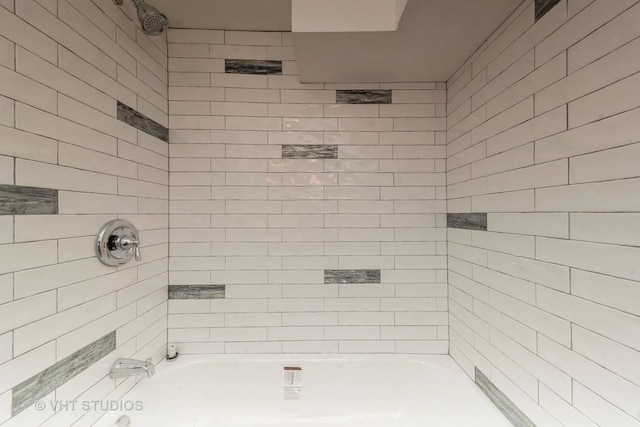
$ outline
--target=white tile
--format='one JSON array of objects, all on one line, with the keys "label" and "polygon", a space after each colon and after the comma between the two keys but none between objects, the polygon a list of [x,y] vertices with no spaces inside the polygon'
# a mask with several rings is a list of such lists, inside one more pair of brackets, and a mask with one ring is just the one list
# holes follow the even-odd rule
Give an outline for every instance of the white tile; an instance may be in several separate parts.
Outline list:
[{"label": "white tile", "polygon": [[290,341],[282,343],[282,349],[284,353],[295,354],[327,354],[338,353],[338,342],[334,341]]},{"label": "white tile", "polygon": [[488,139],[486,149],[488,155],[492,155],[555,134],[559,133],[567,129],[567,110],[564,106],[552,110],[494,136]]},{"label": "white tile", "polygon": [[74,214],[78,213],[82,214],[131,213],[137,213],[138,209],[138,202],[136,198],[98,194],[61,191],[59,194],[59,212],[62,214]]},{"label": "white tile", "polygon": [[574,326],[572,333],[573,350],[635,384],[640,386],[640,379],[638,372],[635,368],[640,360],[640,352],[620,344],[613,340],[597,334],[587,329],[576,326]]},{"label": "white tile", "polygon": [[640,144],[634,144],[626,146],[607,150],[585,155],[575,157],[570,159],[570,183],[576,183],[602,181],[615,179],[630,178],[638,176],[636,165],[640,155]]},{"label": "white tile", "polygon": [[10,274],[0,276],[0,304],[3,304],[7,302],[11,302],[13,299],[13,276],[14,275]]},{"label": "white tile", "polygon": [[635,246],[639,246],[640,241],[637,236],[640,231],[639,224],[640,217],[636,214],[613,213],[589,214],[576,213],[571,215],[571,238],[577,240]]},{"label": "white tile", "polygon": [[639,248],[576,241],[541,238],[536,239],[536,255],[538,259],[561,264],[585,270],[608,274],[613,276],[635,280],[638,276],[638,268],[634,260],[638,255]]},{"label": "white tile", "polygon": [[637,72],[640,67],[640,63],[637,57],[637,53],[640,48],[640,40],[636,39],[606,55],[588,66],[574,72],[565,78],[542,90],[536,94],[536,115],[544,112],[590,93]]},{"label": "white tile", "polygon": [[587,416],[601,425],[607,425],[625,427],[635,427],[638,423],[637,419],[633,418],[629,415],[605,399],[574,380],[574,406]]},{"label": "white tile", "polygon": [[549,361],[587,387],[592,389],[605,399],[628,413],[634,413],[635,404],[640,393],[640,388],[585,358],[545,337],[541,336],[539,340],[539,355]]},{"label": "white tile", "polygon": [[[225,90],[222,88],[213,87],[209,88],[181,87],[171,87],[169,90],[169,100],[174,101],[182,100],[187,101],[219,101],[224,100],[225,94]],[[239,98],[235,100],[241,101]]]},{"label": "white tile", "polygon": [[596,425],[583,414],[570,405],[567,401],[562,399],[555,393],[543,385],[541,385],[539,392],[539,400],[540,406],[548,412],[555,418],[561,422],[563,426],[572,427],[596,427]]},{"label": "white tile", "polygon": [[3,264],[0,268],[0,273],[7,273],[47,265],[55,264],[57,259],[57,241],[39,241],[41,242],[16,244],[10,245],[0,245],[0,258],[4,260]]},{"label": "white tile", "polygon": [[623,180],[598,183],[573,185],[536,190],[536,210],[541,211],[599,212],[608,212],[615,211],[620,212],[637,211],[637,207],[634,199],[626,196],[636,191],[636,187],[640,185],[640,181],[636,179]]},{"label": "white tile", "polygon": [[569,127],[572,128],[580,126],[626,111],[636,108],[640,105],[637,100],[638,84],[640,81],[640,74],[636,74],[572,102],[568,104],[569,118]]},{"label": "white tile", "polygon": [[569,164],[567,160],[558,160],[541,164],[492,175],[487,178],[487,192],[496,193],[534,188],[549,187],[568,184],[569,168]]},{"label": "white tile", "polygon": [[0,11],[0,21],[2,30],[0,34],[10,40],[17,42],[22,46],[44,58],[50,62],[55,64],[57,59],[56,45],[55,41],[47,37],[35,27],[18,18],[19,17],[3,8]]},{"label": "white tile", "polygon": [[[508,316],[493,308],[479,301],[474,301],[469,303],[470,308],[472,308],[474,314],[483,320],[487,322],[493,327],[503,333],[522,346],[533,352],[537,351],[537,331],[527,326],[513,318]],[[451,290],[455,288],[450,288],[450,297],[451,295]]]},{"label": "white tile", "polygon": [[375,341],[339,341],[339,353],[354,353],[356,354],[361,353],[366,354],[389,353],[394,353],[395,349],[395,343],[392,341],[382,341],[379,340]]},{"label": "white tile", "polygon": [[[543,310],[497,292],[491,290],[489,298],[491,307],[519,321],[529,327],[539,332],[539,338],[541,335],[548,336],[564,345],[570,346],[571,336],[570,338],[570,322]],[[555,292],[548,289],[547,292]]]},{"label": "white tile", "polygon": [[569,213],[488,213],[488,230],[496,232],[522,234],[536,236],[540,236],[564,238],[569,238]]},{"label": "white tile", "polygon": [[18,159],[16,162],[16,184],[37,187],[52,187],[57,189],[83,191],[115,194],[117,191],[117,178],[111,176],[51,165],[44,163],[35,162]]},{"label": "white tile", "polygon": [[558,53],[573,45],[593,31],[635,3],[633,0],[626,0],[615,4],[607,5],[597,2],[595,2],[568,21],[560,28],[539,44],[536,47],[536,64],[543,64]]},{"label": "white tile", "polygon": [[489,269],[474,265],[472,275],[474,280],[491,288],[531,304],[535,304],[535,286],[533,283]]},{"label": "white tile", "polygon": [[640,322],[638,317],[609,308],[587,300],[548,289],[538,288],[537,295],[537,305],[544,310],[571,321],[571,322],[608,337],[637,350],[640,350],[640,342],[633,332]]},{"label": "white tile", "polygon": [[566,21],[566,3],[564,0],[560,6],[552,8],[545,16],[543,20],[538,21],[537,25],[525,26],[526,31],[520,36],[492,61],[488,64],[487,69],[488,79],[491,80],[528,51],[536,46],[544,40]]},{"label": "white tile", "polygon": [[0,217],[0,244],[10,243],[14,243],[14,216],[4,215]]},{"label": "white tile", "polygon": [[317,340],[321,340],[325,338],[324,327],[306,326],[302,327],[298,326],[288,326],[284,327],[268,327],[268,339],[271,341],[294,341]]},{"label": "white tile", "polygon": [[15,117],[15,101],[9,98],[0,95],[0,125],[11,127],[15,126],[14,125]]},{"label": "white tile", "polygon": [[539,357],[534,353],[527,350],[505,335],[492,328],[490,342],[499,350],[517,363],[538,379],[562,398],[567,401],[571,401],[572,393],[572,379],[550,363]]},{"label": "white tile", "polygon": [[49,138],[56,139],[104,153],[116,155],[117,147],[116,139],[112,137],[96,131],[92,129],[47,113],[23,104],[16,104],[16,127],[20,129],[44,136]]},{"label": "white tile", "polygon": [[636,282],[616,278],[583,271],[574,269],[572,270],[571,287],[572,294],[590,300],[599,304],[637,315],[640,315],[640,310],[635,302],[639,291]]},{"label": "white tile", "polygon": [[214,30],[180,29],[172,28],[167,31],[167,39],[169,43],[197,43],[216,44],[220,44],[224,42],[224,31]]},{"label": "white tile", "polygon": [[[446,118],[393,118],[393,130],[402,131],[446,131]],[[390,119],[381,118],[377,130],[386,131],[392,130],[383,125],[382,121]],[[361,130],[357,128],[356,128],[352,130]],[[356,120],[355,118],[350,120]],[[361,129],[364,130],[368,129]]]},{"label": "white tile", "polygon": [[84,60],[64,47],[59,47],[59,67],[64,70],[99,90],[110,95],[115,98],[128,105],[136,105],[136,96],[132,91],[125,87],[115,80],[101,72],[90,63]]},{"label": "white tile", "polygon": [[0,65],[10,69],[15,69],[15,44],[3,37],[0,37]]},{"label": "white tile", "polygon": [[510,170],[517,169],[532,165],[534,160],[533,144],[527,144],[527,145],[504,152],[473,163],[471,166],[471,177],[476,178]]},{"label": "white tile", "polygon": [[75,329],[110,312],[115,311],[116,305],[116,301],[115,294],[111,294],[78,306],[22,327],[18,328],[14,331],[14,353],[21,354],[43,344]]},{"label": "white tile", "polygon": [[488,255],[488,267],[532,282],[547,286],[551,288],[567,292],[569,289],[569,268],[562,265],[552,264],[547,263],[527,258],[518,257],[507,254],[490,251]]}]

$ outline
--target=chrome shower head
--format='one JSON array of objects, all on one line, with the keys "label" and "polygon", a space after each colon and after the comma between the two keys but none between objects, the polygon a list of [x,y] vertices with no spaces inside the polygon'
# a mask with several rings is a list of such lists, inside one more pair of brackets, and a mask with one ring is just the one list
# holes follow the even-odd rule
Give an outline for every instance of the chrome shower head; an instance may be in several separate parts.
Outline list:
[{"label": "chrome shower head", "polygon": [[152,6],[148,5],[142,0],[134,0],[137,9],[137,13],[144,33],[150,35],[159,35],[168,28],[169,22],[167,16],[158,11],[157,9]]},{"label": "chrome shower head", "polygon": [[[159,35],[168,28],[169,21],[167,16],[163,14],[154,7],[145,3],[143,0],[132,0],[136,7],[138,18],[141,24],[143,32],[148,35]],[[116,4],[121,5],[123,4],[123,0],[113,0]]]}]

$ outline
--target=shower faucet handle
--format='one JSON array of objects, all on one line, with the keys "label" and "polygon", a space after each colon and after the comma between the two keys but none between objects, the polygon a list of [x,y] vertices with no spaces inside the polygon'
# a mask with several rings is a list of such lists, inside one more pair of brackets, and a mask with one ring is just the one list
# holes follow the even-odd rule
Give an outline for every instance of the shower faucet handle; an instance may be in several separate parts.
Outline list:
[{"label": "shower faucet handle", "polygon": [[140,241],[134,237],[128,236],[120,236],[116,242],[117,247],[122,250],[129,250],[133,249],[135,254],[135,261],[141,261],[140,246]]}]

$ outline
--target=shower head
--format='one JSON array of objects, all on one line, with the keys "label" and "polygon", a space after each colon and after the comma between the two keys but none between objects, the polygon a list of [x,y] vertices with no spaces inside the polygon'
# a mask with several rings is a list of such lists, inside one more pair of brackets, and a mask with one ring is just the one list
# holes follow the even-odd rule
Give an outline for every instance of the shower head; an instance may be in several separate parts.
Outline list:
[{"label": "shower head", "polygon": [[[137,10],[137,14],[141,24],[143,32],[148,35],[159,35],[168,28],[169,21],[166,15],[163,14],[154,7],[145,3],[144,0],[132,0],[135,5]],[[123,4],[123,0],[113,0],[116,4],[121,5]]]}]

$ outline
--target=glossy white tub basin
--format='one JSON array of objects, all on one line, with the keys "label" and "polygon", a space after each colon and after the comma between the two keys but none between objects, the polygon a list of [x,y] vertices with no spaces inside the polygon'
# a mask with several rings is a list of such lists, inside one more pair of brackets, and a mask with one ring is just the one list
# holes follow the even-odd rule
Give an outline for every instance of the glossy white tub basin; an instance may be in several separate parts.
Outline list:
[{"label": "glossy white tub basin", "polygon": [[[116,419],[123,414],[130,415],[132,427],[309,427],[314,426],[351,427],[427,427],[464,426],[509,427],[509,423],[448,356],[244,356],[182,356],[173,363],[163,363],[158,366],[156,375],[139,383],[122,400],[142,402],[144,410],[107,414],[98,425],[113,426]],[[292,387],[290,376],[285,383],[284,367],[301,367],[301,381],[292,385],[299,388],[286,390],[295,400],[285,399],[285,387]]]}]

